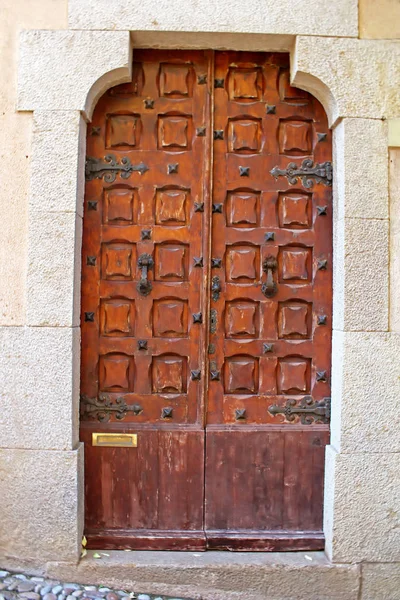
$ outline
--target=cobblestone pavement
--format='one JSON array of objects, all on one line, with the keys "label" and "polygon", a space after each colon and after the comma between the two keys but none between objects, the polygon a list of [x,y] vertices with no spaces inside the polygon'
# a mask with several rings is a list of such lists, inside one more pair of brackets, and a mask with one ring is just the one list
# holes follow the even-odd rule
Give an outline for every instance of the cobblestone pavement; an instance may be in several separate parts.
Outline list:
[{"label": "cobblestone pavement", "polygon": [[22,574],[5,571],[0,571],[0,600],[117,600],[191,600],[188,598],[173,598],[169,596],[151,595],[129,590],[114,590],[105,586],[84,585],[72,583],[63,583],[42,577],[29,576]]}]

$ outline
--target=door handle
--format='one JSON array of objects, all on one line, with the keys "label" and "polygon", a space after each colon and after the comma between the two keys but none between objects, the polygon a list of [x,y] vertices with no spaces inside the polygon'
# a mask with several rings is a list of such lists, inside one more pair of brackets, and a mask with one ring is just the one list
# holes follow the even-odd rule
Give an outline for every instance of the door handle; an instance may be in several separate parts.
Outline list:
[{"label": "door handle", "polygon": [[138,266],[141,271],[141,276],[140,280],[137,285],[137,290],[141,295],[146,296],[150,293],[152,289],[152,285],[148,278],[148,271],[153,268],[154,262],[152,256],[146,253],[144,253],[139,256],[138,261]]},{"label": "door handle", "polygon": [[274,280],[273,276],[273,272],[277,269],[277,261],[275,257],[271,255],[268,255],[263,262],[263,270],[267,276],[267,280],[262,285],[261,290],[264,295],[269,298],[274,296],[278,290],[277,284]]},{"label": "door handle", "polygon": [[219,299],[221,290],[221,286],[220,277],[215,275],[212,279],[211,288],[212,294],[212,298],[215,302]]}]

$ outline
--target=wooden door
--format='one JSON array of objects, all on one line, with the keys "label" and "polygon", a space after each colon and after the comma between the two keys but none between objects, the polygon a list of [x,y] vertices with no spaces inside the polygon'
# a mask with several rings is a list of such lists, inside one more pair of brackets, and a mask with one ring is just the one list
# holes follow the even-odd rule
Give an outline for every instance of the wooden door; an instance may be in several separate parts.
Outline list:
[{"label": "wooden door", "polygon": [[192,549],[223,548],[247,550],[322,549],[322,517],[324,448],[328,440],[331,314],[331,207],[330,134],[322,106],[308,94],[290,87],[287,54],[219,52],[136,51],[132,83],[110,89],[99,102],[88,130],[85,209],[82,260],[82,345],[81,438],[85,444],[86,533],[90,547],[152,549]]},{"label": "wooden door", "polygon": [[331,187],[296,176],[291,184],[283,173],[291,162],[300,167],[305,159],[322,163],[330,159],[331,141],[325,115],[320,104],[308,94],[289,85],[287,56],[225,52],[216,54],[215,65],[214,181],[212,225],[212,286],[211,303],[214,320],[209,349],[210,369],[207,415],[205,523],[209,548],[219,548],[264,550],[318,548],[323,547],[322,518],[324,448],[328,440],[327,420],[330,390],[331,286],[332,261],[331,244]]},{"label": "wooden door", "polygon": [[[210,121],[208,89],[198,78],[207,78],[211,63],[204,52],[136,52],[132,83],[112,88],[98,103],[87,136],[87,177],[82,262],[82,439],[85,443],[86,529],[90,545],[98,547],[203,548],[205,544],[203,524],[204,469],[204,429],[205,333],[207,225],[209,221],[209,138],[204,135],[203,126]],[[137,448],[92,446],[92,433],[138,433]],[[124,443],[123,439],[113,438],[108,443]]]}]

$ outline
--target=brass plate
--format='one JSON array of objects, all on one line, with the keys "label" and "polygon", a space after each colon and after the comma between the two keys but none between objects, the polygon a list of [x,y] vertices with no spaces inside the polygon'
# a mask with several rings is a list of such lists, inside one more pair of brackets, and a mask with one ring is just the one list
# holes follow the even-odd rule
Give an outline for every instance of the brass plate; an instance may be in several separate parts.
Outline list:
[{"label": "brass plate", "polygon": [[92,446],[113,447],[137,447],[137,434],[99,433],[92,433]]}]

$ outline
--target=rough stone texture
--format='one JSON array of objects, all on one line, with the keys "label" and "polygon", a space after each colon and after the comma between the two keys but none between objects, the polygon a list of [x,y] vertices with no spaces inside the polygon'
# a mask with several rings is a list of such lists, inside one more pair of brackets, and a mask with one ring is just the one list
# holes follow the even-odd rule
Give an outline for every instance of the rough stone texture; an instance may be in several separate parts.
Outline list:
[{"label": "rough stone texture", "polygon": [[360,600],[398,600],[400,596],[400,563],[384,564],[369,564],[367,563],[362,565],[362,584]]},{"label": "rough stone texture", "polygon": [[334,289],[333,304],[333,324],[335,329],[349,331],[388,331],[389,295],[389,220],[365,219],[352,218],[335,221],[334,228],[334,244],[333,285]]},{"label": "rough stone texture", "polygon": [[339,220],[344,218],[385,219],[389,218],[387,124],[383,121],[371,119],[343,119],[334,130],[334,178],[336,190],[336,218]]},{"label": "rough stone texture", "polygon": [[0,214],[3,225],[0,240],[0,325],[14,326],[22,324],[25,318],[25,294],[27,235],[27,204],[29,181],[29,169],[31,138],[31,115],[15,113],[16,93],[15,75],[17,68],[17,59],[18,31],[22,28],[61,28],[67,26],[67,0],[1,0],[0,39],[0,124],[1,137],[0,156],[1,165],[5,167],[2,174],[0,190]]},{"label": "rough stone texture", "polygon": [[334,384],[332,391],[332,444],[343,453],[354,453],[371,452],[375,453],[400,452],[400,375],[398,358],[400,354],[400,334],[386,333],[340,332],[334,331],[333,338],[332,365],[332,380]]},{"label": "rough stone texture", "polygon": [[28,209],[32,212],[50,213],[55,212],[78,212],[82,217],[83,211],[85,139],[86,125],[79,111],[35,111],[32,142],[30,205]]},{"label": "rough stone texture", "polygon": [[[79,328],[22,328],[2,327],[0,331],[0,346],[2,350],[0,365],[0,444],[2,448],[71,449],[76,446],[78,431],[79,361]],[[10,523],[3,521],[2,526],[7,530]],[[47,488],[42,488],[43,498],[46,498]],[[19,464],[15,463],[15,471],[19,471]],[[28,494],[25,500],[32,502]],[[38,507],[42,500],[38,497]],[[2,486],[2,498],[5,493]],[[58,502],[63,499],[60,495]]]},{"label": "rough stone texture", "polygon": [[0,449],[0,475],[2,494],[2,526],[0,530],[0,564],[5,565],[16,559],[27,564],[31,561],[42,563],[57,560],[60,556],[68,557],[71,562],[76,561],[79,554],[83,525],[83,454],[82,447],[73,451],[41,451],[14,449]]},{"label": "rough stone texture", "polygon": [[89,3],[81,0],[69,0],[69,24],[72,29],[113,29],[172,31],[203,31],[265,33],[346,36],[358,37],[358,25],[357,2],[353,0],[338,0],[334,3],[316,3],[311,0],[294,1],[282,0],[278,3],[270,2],[267,7],[262,0],[249,0],[245,5],[239,0],[234,0],[228,3],[215,0],[203,0],[191,3],[190,10],[184,0],[174,0],[173,6],[166,0],[155,2],[127,3],[122,0],[93,0]]},{"label": "rough stone texture", "polygon": [[95,560],[91,551],[77,566],[60,563],[47,564],[47,576],[56,578],[95,583],[107,582],[108,586],[125,589],[142,589],[149,593],[160,593],[189,596],[196,599],[209,600],[240,598],[266,600],[346,600],[357,600],[359,580],[358,567],[353,565],[331,565],[322,552],[303,553],[251,553],[208,552],[204,553],[180,552],[128,552],[108,551],[110,556]]},{"label": "rough stone texture", "polygon": [[28,293],[27,304],[27,323],[31,326],[78,326],[80,321],[80,275],[82,227],[82,218],[73,213],[35,212],[30,215],[29,231],[30,235],[28,258],[29,262],[28,266],[27,289]]},{"label": "rough stone texture", "polygon": [[129,32],[71,31],[26,31],[21,33],[20,42],[20,53],[18,75],[18,110],[82,110],[89,116],[97,100],[109,87],[129,80],[131,71],[131,57]]},{"label": "rough stone texture", "polygon": [[400,148],[392,148],[390,151],[389,174],[390,196],[390,329],[400,334]]},{"label": "rough stone texture", "polygon": [[396,0],[359,0],[359,30],[361,38],[378,39],[386,38],[387,39],[400,39],[400,3]]},{"label": "rough stone texture", "polygon": [[[326,455],[327,459],[327,472],[334,481],[334,489],[329,492],[325,500],[324,529],[326,537],[326,553],[335,563],[358,562],[400,562],[400,453],[337,454],[333,446],[328,446]],[[391,413],[391,418],[396,418],[395,413]]]},{"label": "rough stone texture", "polygon": [[321,101],[327,112],[331,125],[340,117],[377,118],[375,119],[400,117],[400,96],[398,92],[400,85],[400,41],[377,41],[298,36],[291,58],[293,85],[306,89]]}]

